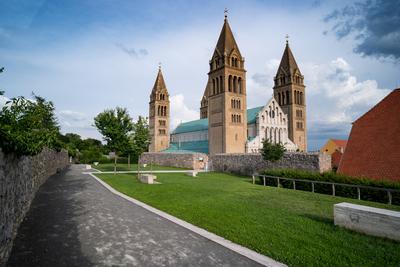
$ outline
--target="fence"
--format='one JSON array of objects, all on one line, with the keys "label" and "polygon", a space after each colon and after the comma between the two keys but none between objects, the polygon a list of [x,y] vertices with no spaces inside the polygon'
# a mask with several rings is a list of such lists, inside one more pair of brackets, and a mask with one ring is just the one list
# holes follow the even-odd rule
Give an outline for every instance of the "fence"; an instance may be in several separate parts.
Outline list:
[{"label": "fence", "polygon": [[301,179],[289,178],[273,176],[263,175],[253,175],[252,177],[254,185],[256,177],[261,178],[264,186],[266,186],[266,179],[272,179],[276,180],[277,187],[281,187],[281,181],[291,181],[292,183],[293,190],[296,190],[296,182],[302,182],[311,184],[311,192],[315,193],[315,185],[319,184],[322,185],[330,185],[332,189],[331,190],[333,196],[337,195],[336,194],[336,187],[339,186],[351,188],[357,188],[357,196],[358,200],[361,200],[361,189],[370,190],[384,191],[387,193],[388,203],[390,206],[392,203],[392,199],[393,193],[400,193],[400,190],[395,189],[375,187],[362,185],[344,184],[345,183],[328,182],[311,180]]}]

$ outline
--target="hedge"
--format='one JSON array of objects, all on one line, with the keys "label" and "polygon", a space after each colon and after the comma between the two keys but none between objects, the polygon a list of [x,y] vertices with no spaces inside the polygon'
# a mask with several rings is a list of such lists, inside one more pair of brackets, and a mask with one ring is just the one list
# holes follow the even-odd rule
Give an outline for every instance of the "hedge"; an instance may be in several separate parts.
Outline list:
[{"label": "hedge", "polygon": [[[378,180],[374,180],[370,178],[362,177],[352,177],[339,174],[332,172],[320,173],[289,169],[268,169],[263,172],[264,175],[275,176],[279,177],[318,181],[339,183],[355,185],[367,186],[383,188],[400,190],[400,182],[389,181],[384,179]],[[387,203],[388,201],[388,196],[386,191],[361,188],[361,199],[366,200]],[[357,188],[335,185],[335,195],[352,198],[358,198]],[[332,194],[332,186],[324,184],[315,184],[314,189],[316,193]],[[296,190],[300,190],[311,191],[312,183],[296,181]],[[392,204],[400,205],[400,193],[396,192],[392,192]],[[293,188],[293,181],[281,180],[281,186],[284,188]],[[277,181],[274,179],[266,179],[267,185],[277,186]]]}]

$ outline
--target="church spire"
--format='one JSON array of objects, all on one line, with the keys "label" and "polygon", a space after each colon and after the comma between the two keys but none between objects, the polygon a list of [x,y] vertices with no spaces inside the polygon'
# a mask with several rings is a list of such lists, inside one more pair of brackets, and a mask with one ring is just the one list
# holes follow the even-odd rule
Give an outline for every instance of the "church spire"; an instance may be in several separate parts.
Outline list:
[{"label": "church spire", "polygon": [[166,90],[167,91],[166,85],[164,80],[161,68],[161,64],[159,64],[159,67],[157,76],[152,90],[152,94],[162,90]]},{"label": "church spire", "polygon": [[291,50],[289,46],[288,35],[286,35],[286,44],[284,52],[278,69],[277,76],[279,73],[279,72],[283,70],[287,75],[293,75],[297,69],[300,75],[301,74],[300,70],[298,66]]},{"label": "church spire", "polygon": [[234,37],[227,18],[227,9],[225,9],[225,15],[224,24],[220,33],[220,34],[215,50],[218,50],[219,55],[222,56],[225,54],[227,55],[231,54],[232,50],[236,49],[236,50],[240,56],[240,52]]}]

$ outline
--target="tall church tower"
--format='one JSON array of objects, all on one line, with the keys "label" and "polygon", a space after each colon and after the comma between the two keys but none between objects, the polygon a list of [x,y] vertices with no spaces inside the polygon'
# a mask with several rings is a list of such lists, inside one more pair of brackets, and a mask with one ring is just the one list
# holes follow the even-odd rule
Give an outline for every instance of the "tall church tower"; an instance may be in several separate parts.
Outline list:
[{"label": "tall church tower", "polygon": [[298,147],[300,151],[305,152],[307,151],[307,138],[306,115],[305,90],[304,81],[304,76],[302,75],[290,48],[287,40],[286,45],[278,70],[274,80],[274,97],[278,102],[285,114],[288,114],[288,133],[289,139],[293,141]]},{"label": "tall church tower", "polygon": [[151,142],[149,148],[149,152],[159,152],[169,147],[170,136],[169,131],[169,111],[170,113],[169,104],[169,94],[165,84],[161,69],[159,66],[157,77],[150,96],[149,109],[149,125],[151,138]]},{"label": "tall church tower", "polygon": [[208,92],[208,110],[209,128],[208,132],[209,140],[209,154],[224,153],[245,153],[245,145],[247,140],[246,87],[246,71],[244,68],[244,59],[241,54],[235,40],[227,19],[226,14],[224,23],[213,55],[209,63],[210,65],[208,89],[205,90]]}]

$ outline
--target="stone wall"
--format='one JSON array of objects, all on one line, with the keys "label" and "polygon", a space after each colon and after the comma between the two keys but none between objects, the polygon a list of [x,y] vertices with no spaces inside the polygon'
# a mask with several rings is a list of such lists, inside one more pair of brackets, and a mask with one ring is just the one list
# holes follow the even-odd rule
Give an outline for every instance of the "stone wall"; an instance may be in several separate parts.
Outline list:
[{"label": "stone wall", "polygon": [[286,152],[282,159],[276,162],[265,161],[260,154],[217,154],[209,157],[214,171],[226,172],[244,175],[251,175],[255,173],[260,172],[266,169],[278,168],[283,169],[296,169],[319,172],[323,172],[331,170],[331,155],[315,153],[304,153]]},{"label": "stone wall", "polygon": [[140,156],[139,160],[139,164],[150,164],[162,166],[168,166],[184,168],[191,169],[200,170],[205,168],[208,162],[208,157],[206,154],[200,153],[159,153],[145,152]]},{"label": "stone wall", "polygon": [[12,155],[5,155],[0,149],[0,266],[4,266],[12,247],[12,243],[17,233],[18,228],[28,210],[38,188],[46,181],[48,177],[54,174],[59,170],[65,168],[68,164],[68,155],[67,151],[58,152],[46,148],[39,154],[35,156],[25,156],[18,158]]}]

